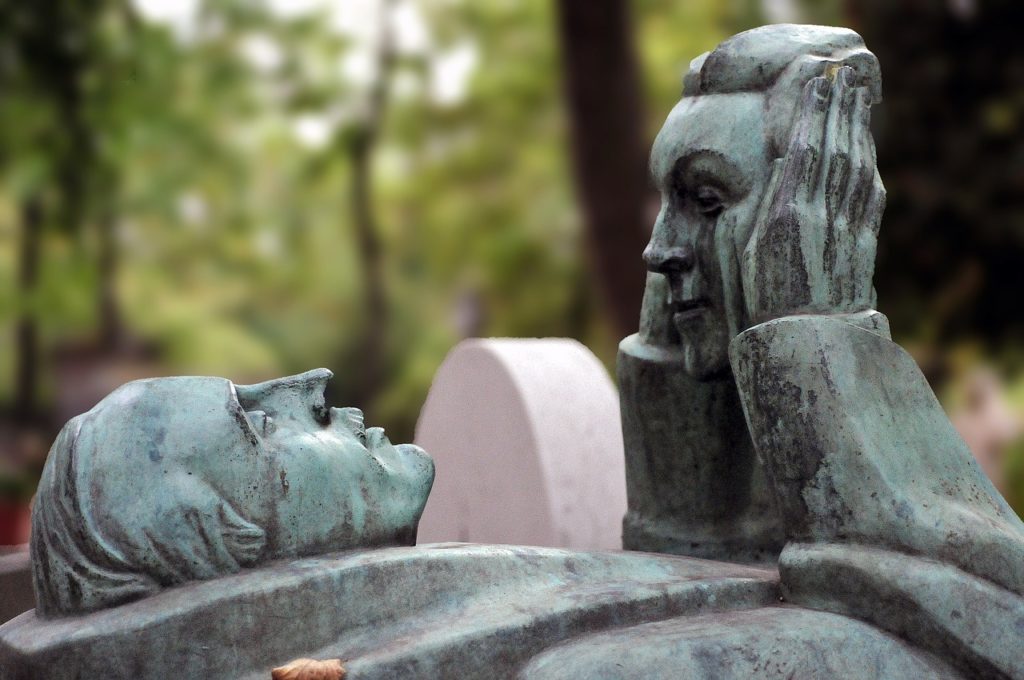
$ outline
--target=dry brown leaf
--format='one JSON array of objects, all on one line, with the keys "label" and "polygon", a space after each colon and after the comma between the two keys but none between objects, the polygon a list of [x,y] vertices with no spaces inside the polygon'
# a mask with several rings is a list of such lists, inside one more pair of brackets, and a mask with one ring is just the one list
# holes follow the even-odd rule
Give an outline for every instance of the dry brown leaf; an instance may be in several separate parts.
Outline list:
[{"label": "dry brown leaf", "polygon": [[321,661],[307,658],[300,658],[272,670],[272,680],[341,680],[345,677],[346,673],[340,659],[333,659]]}]

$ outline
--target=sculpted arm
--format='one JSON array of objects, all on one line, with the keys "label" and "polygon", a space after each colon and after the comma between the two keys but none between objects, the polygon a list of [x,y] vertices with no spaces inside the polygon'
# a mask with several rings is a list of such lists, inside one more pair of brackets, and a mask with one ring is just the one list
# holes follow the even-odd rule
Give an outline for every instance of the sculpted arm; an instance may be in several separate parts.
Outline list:
[{"label": "sculpted arm", "polygon": [[859,617],[948,656],[971,675],[1001,677],[1019,670],[1012,643],[977,631],[1000,630],[1002,621],[1024,619],[1024,525],[987,479],[952,426],[913,359],[889,338],[887,321],[875,310],[871,280],[877,232],[884,201],[868,125],[867,92],[853,88],[850,70],[840,69],[834,83],[816,77],[805,86],[801,112],[786,156],[777,162],[742,263],[748,313],[754,324],[731,341],[730,360],[749,430],[780,512],[788,541],[778,561],[784,593],[791,602]]}]

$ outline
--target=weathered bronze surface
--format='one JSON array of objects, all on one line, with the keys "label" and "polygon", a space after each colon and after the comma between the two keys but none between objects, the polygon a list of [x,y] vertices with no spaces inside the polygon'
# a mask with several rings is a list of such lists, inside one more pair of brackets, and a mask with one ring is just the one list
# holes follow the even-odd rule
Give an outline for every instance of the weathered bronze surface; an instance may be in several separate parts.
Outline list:
[{"label": "weathered bronze surface", "polygon": [[655,141],[650,167],[662,194],[662,208],[644,256],[650,272],[640,333],[622,342],[619,361],[630,507],[625,523],[625,546],[746,561],[763,559],[768,546],[785,537],[779,561],[782,592],[788,601],[859,618],[943,657],[970,677],[1024,677],[1024,526],[976,465],[910,356],[891,341],[886,317],[874,310],[873,267],[885,193],[876,168],[869,110],[882,97],[878,62],[852,30],[807,26],[770,26],[737,35],[692,62],[682,97]]},{"label": "weathered bronze surface", "polygon": [[358,409],[326,408],[323,393],[331,372],[321,369],[256,385],[236,385],[222,378],[190,377],[147,379],[126,384],[65,426],[51,449],[34,503],[31,547],[38,614],[45,617],[78,614],[129,602],[188,581],[214,578],[271,560],[355,547],[411,544],[433,479],[433,464],[421,449],[408,445],[392,446],[380,428],[365,429]]},{"label": "weathered bronze surface", "polygon": [[655,143],[651,166],[664,201],[645,259],[650,271],[640,333],[622,341],[620,359],[629,495],[625,547],[720,557],[733,562],[634,552],[590,553],[527,547],[449,544],[334,552],[339,549],[412,543],[434,470],[422,450],[390,446],[379,430],[363,430],[358,411],[325,409],[322,370],[246,388],[215,377],[133,382],[66,427],[53,448],[34,511],[33,555],[40,606],[0,626],[0,678],[267,678],[271,669],[299,657],[341,660],[349,678],[563,678],[1024,678],[1024,526],[979,470],[909,355],[891,341],[886,318],[873,309],[872,270],[884,193],[875,165],[867,112],[881,93],[878,63],[855,33],[841,28],[779,25],[738,34],[692,62],[684,93]]}]

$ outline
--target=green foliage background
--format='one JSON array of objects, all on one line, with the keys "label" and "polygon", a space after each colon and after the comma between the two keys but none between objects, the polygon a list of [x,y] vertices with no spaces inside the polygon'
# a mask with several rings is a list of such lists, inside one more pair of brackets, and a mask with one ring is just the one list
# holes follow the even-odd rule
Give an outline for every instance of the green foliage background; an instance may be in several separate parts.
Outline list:
[{"label": "green foliage background", "polygon": [[[361,308],[359,266],[350,217],[350,165],[346,147],[367,93],[337,71],[354,39],[333,29],[326,9],[290,18],[254,3],[207,2],[187,40],[160,22],[149,21],[130,3],[109,1],[59,27],[51,22],[58,7],[9,7],[15,21],[90,44],[79,54],[82,88],[81,113],[94,157],[70,159],[73,171],[89,178],[103,165],[107,182],[88,186],[90,199],[114,204],[120,259],[115,288],[128,333],[157,345],[160,365],[170,373],[213,373],[250,381],[322,365],[334,368],[341,395],[367,312]],[[375,208],[384,248],[392,322],[387,340],[389,377],[375,414],[406,439],[430,380],[445,353],[468,330],[484,336],[578,336],[610,362],[616,344],[592,295],[585,271],[579,216],[573,199],[552,4],[545,0],[517,2],[415,2],[431,45],[399,56],[390,80],[393,91],[374,156]],[[18,311],[29,310],[39,319],[46,352],[69,340],[97,335],[97,206],[82,206],[71,230],[57,223],[61,197],[51,196],[68,125],[30,64],[22,64],[6,74],[16,89],[3,98],[0,125],[6,137],[0,200],[0,274],[5,282],[2,310],[8,333]],[[653,133],[677,97],[685,59],[712,46],[742,23],[738,10],[716,2],[647,2],[636,5]],[[16,294],[18,203],[36,190],[50,199],[40,282],[30,298]],[[430,95],[432,61],[466,44],[476,52],[476,65],[458,102],[437,103]],[[300,117],[326,114],[335,120],[328,141],[321,147],[304,146],[291,129]],[[256,67],[245,59],[245,43],[256,36],[280,53],[273,68]],[[12,399],[13,345],[0,345],[0,401]],[[44,404],[52,397],[57,377],[43,360]],[[459,313],[472,315],[471,329],[460,328]]]},{"label": "green foliage background", "polygon": [[[332,399],[366,407],[369,420],[387,426],[394,440],[408,441],[431,378],[448,350],[464,336],[576,336],[611,366],[617,341],[592,287],[573,188],[553,4],[550,0],[400,0],[394,8],[417,16],[426,39],[411,47],[398,44],[387,79],[388,100],[373,150],[371,199],[383,252],[387,327],[381,345],[385,374],[378,391],[367,396],[357,381],[368,311],[352,211],[352,138],[364,129],[375,69],[341,68],[366,52],[381,19],[373,10],[351,21],[368,30],[338,30],[338,17],[373,4],[351,0],[298,13],[242,0],[202,1],[187,29],[153,19],[128,0],[0,2],[0,304],[0,402],[17,412],[16,379],[20,359],[13,339],[19,319],[32,318],[39,329],[38,421],[51,430],[60,424],[59,394],[79,388],[57,360],[73,347],[89,361],[139,355],[150,372],[215,374],[249,382],[326,365],[336,371]],[[677,98],[687,61],[730,34],[765,22],[763,3],[748,0],[636,0],[632,3],[648,118],[646,134],[652,137]],[[968,330],[952,339],[938,338],[912,313],[930,300],[928,291],[883,286],[888,265],[878,289],[899,305],[893,329],[928,360],[939,342],[971,340]],[[42,206],[40,270],[34,286],[19,285],[25,205]],[[812,20],[873,28],[857,4],[830,2],[791,3]],[[462,52],[473,62],[461,96],[440,100],[434,93],[440,63]],[[112,344],[99,293],[106,282],[115,291],[117,342]],[[1002,365],[1018,366],[1018,355],[997,342],[981,354]],[[118,266],[103,269],[104,234],[112,235]],[[323,138],[312,144],[295,130],[315,120]]]}]

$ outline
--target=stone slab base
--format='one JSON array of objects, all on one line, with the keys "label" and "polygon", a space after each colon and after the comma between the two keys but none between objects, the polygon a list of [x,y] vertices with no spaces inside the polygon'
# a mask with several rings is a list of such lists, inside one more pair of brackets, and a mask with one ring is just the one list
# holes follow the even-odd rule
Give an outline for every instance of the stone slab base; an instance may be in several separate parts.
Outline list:
[{"label": "stone slab base", "polygon": [[348,680],[371,678],[475,678],[634,677],[695,678],[856,677],[867,680],[896,677],[959,678],[940,662],[886,632],[848,617],[781,605],[777,571],[679,556],[626,552],[577,552],[560,549],[476,544],[437,544],[330,555],[279,563],[213,581],[188,584],[141,601],[79,617],[43,621],[30,611],[0,626],[0,676],[2,680],[102,678],[161,679],[171,677],[267,680],[270,669],[299,657],[343,660]]}]

